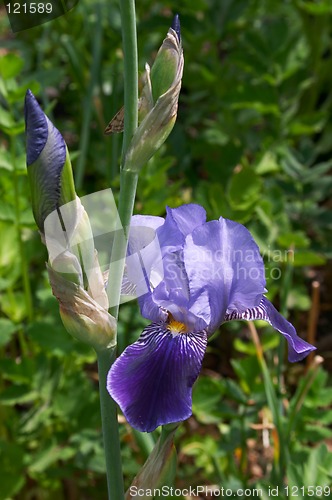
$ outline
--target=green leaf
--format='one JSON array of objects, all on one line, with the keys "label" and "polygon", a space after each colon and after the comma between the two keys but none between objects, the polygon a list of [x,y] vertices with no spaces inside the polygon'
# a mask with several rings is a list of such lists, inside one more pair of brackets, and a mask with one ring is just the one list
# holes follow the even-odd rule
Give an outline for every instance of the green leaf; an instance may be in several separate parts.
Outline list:
[{"label": "green leaf", "polygon": [[[332,464],[332,455],[327,448],[325,444],[322,444],[318,447],[311,449],[308,457],[305,463],[290,463],[288,466],[286,475],[288,479],[290,491],[297,491],[299,498],[309,499],[310,498],[326,498],[330,497],[331,476]],[[308,494],[301,496],[301,486],[306,490],[315,492],[316,487],[321,488],[321,493],[315,496]]]},{"label": "green leaf", "polygon": [[46,322],[38,321],[40,322],[34,322],[28,329],[28,335],[42,348],[54,356],[62,357],[68,354],[75,348],[74,341],[61,324],[54,325]]},{"label": "green leaf", "polygon": [[10,171],[14,170],[13,169],[12,161],[10,152],[5,150],[3,147],[0,147],[0,168]]},{"label": "green leaf", "polygon": [[230,181],[228,193],[231,207],[237,210],[245,210],[252,206],[259,198],[262,187],[262,182],[259,176],[250,168],[242,168],[239,172],[235,173]]},{"label": "green leaf", "polygon": [[18,385],[25,384],[27,387],[30,383],[36,371],[36,366],[34,360],[27,358],[23,358],[19,361],[17,360],[5,358],[0,360],[0,368],[2,375],[5,379],[13,382]]},{"label": "green leaf", "polygon": [[312,450],[310,454],[307,462],[304,467],[304,476],[306,485],[319,485],[321,486],[330,484],[332,471],[332,455],[327,448],[326,444],[321,444],[320,446]]},{"label": "green leaf", "polygon": [[276,156],[273,152],[267,151],[256,165],[254,168],[256,173],[260,175],[263,175],[268,173],[272,173],[280,171],[280,166],[277,160]]},{"label": "green leaf", "polygon": [[[232,359],[231,362],[233,368],[236,374],[239,379],[239,384],[231,379],[227,379],[226,383],[226,387],[231,387],[232,390],[230,392],[231,397],[236,396],[235,400],[239,400],[242,404],[247,397],[247,394],[253,393],[253,385],[255,384],[255,380],[259,377],[260,373],[259,365],[257,361],[256,356],[254,357],[250,356],[242,359]],[[234,387],[234,383],[237,385],[238,389]],[[241,393],[238,393],[240,389]]]},{"label": "green leaf", "polygon": [[304,311],[309,311],[311,304],[311,300],[305,287],[292,288],[289,292],[287,296],[287,309],[296,309]]},{"label": "green leaf", "polygon": [[59,460],[65,461],[74,456],[76,452],[75,448],[68,446],[61,446],[53,441],[50,441],[44,444],[43,449],[33,456],[28,469],[31,476],[32,475],[39,474],[47,470],[50,466],[54,464]]},{"label": "green leaf", "polygon": [[19,247],[17,239],[17,232],[15,226],[9,222],[5,222],[0,220],[0,238],[1,242],[0,249],[0,269],[3,268],[10,267],[14,262],[17,266],[17,260],[19,253]]},{"label": "green leaf", "polygon": [[302,250],[300,251],[295,251],[294,256],[294,266],[321,266],[325,264],[326,262],[326,258],[325,258],[321,255],[315,252],[311,251],[308,251]]},{"label": "green leaf", "polygon": [[0,318],[0,347],[6,345],[11,339],[12,335],[16,332],[18,327],[13,322],[8,319],[2,318]]},{"label": "green leaf", "polygon": [[38,393],[30,389],[30,387],[23,385],[18,386],[11,386],[3,390],[0,395],[0,402],[4,405],[13,406],[17,404],[21,404],[28,403],[35,401],[38,397]]},{"label": "green leaf", "polygon": [[233,380],[229,378],[225,380],[225,386],[226,392],[230,398],[234,401],[238,402],[237,403],[246,405],[248,403],[248,399],[246,395],[238,383]]},{"label": "green leaf", "polygon": [[283,248],[287,248],[288,249],[292,247],[297,248],[306,248],[310,245],[310,241],[304,231],[293,231],[295,232],[288,233],[284,233],[279,236],[277,240],[278,244],[282,246]]},{"label": "green leaf", "polygon": [[0,220],[5,221],[9,221],[14,222],[15,220],[15,213],[13,207],[11,206],[7,203],[2,200],[0,200]]},{"label": "green leaf", "polygon": [[[255,355],[256,351],[254,344],[251,342],[245,342],[239,338],[234,339],[234,346],[236,350],[242,353],[250,355]],[[261,341],[264,351],[268,351],[268,350],[276,348],[279,343],[279,335],[272,335],[268,334],[261,337]],[[262,322],[263,326],[266,326],[266,322]],[[258,324],[261,322],[254,322]]]},{"label": "green leaf", "polygon": [[298,0],[297,5],[303,10],[309,13],[310,14],[319,16],[321,15],[332,14],[332,8],[331,4],[329,0],[323,1],[325,0],[319,0],[315,2],[310,0]]},{"label": "green leaf", "polygon": [[23,59],[14,53],[12,52],[7,54],[6,54],[0,58],[0,76],[5,80],[16,77],[20,74],[23,67],[24,63]]},{"label": "green leaf", "polygon": [[0,128],[2,128],[4,130],[15,126],[15,122],[10,112],[5,110],[3,107],[0,107]]},{"label": "green leaf", "polygon": [[324,126],[327,119],[327,116],[325,112],[318,112],[308,115],[302,115],[300,119],[292,122],[289,126],[289,133],[292,135],[310,135],[318,133],[322,130]]},{"label": "green leaf", "polygon": [[218,423],[221,419],[221,414],[218,407],[223,394],[225,391],[222,382],[218,379],[207,377],[200,377],[194,386],[193,395],[193,413],[200,422],[205,423]]},{"label": "green leaf", "polygon": [[229,139],[229,137],[225,132],[214,126],[210,126],[212,127],[206,129],[202,135],[202,138],[209,144],[221,146],[223,146],[228,143]]},{"label": "green leaf", "polygon": [[8,500],[16,495],[21,490],[25,483],[24,466],[23,462],[24,456],[24,449],[16,443],[12,443],[0,440],[0,465],[1,477],[0,500]]},{"label": "green leaf", "polygon": [[27,311],[25,297],[24,293],[21,291],[13,292],[8,289],[8,293],[2,295],[2,309],[8,317],[12,319],[13,321],[17,323],[21,321],[26,317]]}]

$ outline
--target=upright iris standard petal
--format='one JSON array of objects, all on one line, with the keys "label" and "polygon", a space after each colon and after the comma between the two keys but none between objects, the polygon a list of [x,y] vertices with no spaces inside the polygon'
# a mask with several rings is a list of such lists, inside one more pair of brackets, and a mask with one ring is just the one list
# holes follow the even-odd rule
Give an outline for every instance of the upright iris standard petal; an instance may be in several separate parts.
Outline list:
[{"label": "upright iris standard petal", "polygon": [[186,237],[189,234],[197,227],[203,225],[206,221],[206,211],[201,207],[194,204],[188,204],[175,209],[167,207],[166,210],[167,215],[164,224],[158,228],[157,234],[161,247],[168,252],[183,249],[183,245]]},{"label": "upright iris standard petal", "polygon": [[25,104],[26,137],[27,159],[28,174],[32,197],[32,206],[35,219],[40,231],[44,233],[44,222],[47,216],[62,205],[66,203],[74,200],[76,196],[70,162],[65,142],[60,133],[46,116],[43,112],[34,96],[29,89],[26,94]]},{"label": "upright iris standard petal", "polygon": [[288,358],[290,362],[296,362],[301,360],[307,356],[312,351],[316,349],[315,347],[305,341],[296,334],[296,331],[292,324],[285,319],[268,300],[266,297],[263,297],[259,305],[251,309],[249,309],[243,312],[239,312],[235,310],[227,312],[223,321],[240,320],[262,320],[266,321],[283,335],[286,339],[288,343]]},{"label": "upright iris standard petal", "polygon": [[131,220],[129,237],[128,246],[128,251],[129,255],[138,252],[143,249],[150,244],[155,237],[157,228],[163,225],[165,221],[162,217],[137,215],[134,215]]},{"label": "upright iris standard petal", "polygon": [[160,425],[184,420],[192,414],[192,387],[200,371],[203,357],[206,349],[207,337],[205,332],[185,333],[173,333],[165,323],[160,322],[152,324],[145,329],[138,340],[126,349],[113,365],[108,375],[107,388],[113,398],[120,406],[129,423],[135,428],[141,431],[150,432]]}]

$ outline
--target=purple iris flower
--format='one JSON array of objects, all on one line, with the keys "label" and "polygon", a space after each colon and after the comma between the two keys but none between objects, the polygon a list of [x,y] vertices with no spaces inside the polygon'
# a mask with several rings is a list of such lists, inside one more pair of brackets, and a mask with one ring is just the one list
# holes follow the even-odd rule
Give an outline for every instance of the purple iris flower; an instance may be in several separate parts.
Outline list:
[{"label": "purple iris flower", "polygon": [[[147,216],[133,216],[131,225],[128,254],[144,253],[144,276],[148,292],[138,298],[142,315],[153,322],[144,329],[138,340],[127,348],[117,359],[109,371],[107,385],[109,393],[120,406],[129,423],[140,431],[152,432],[157,426],[187,419],[192,413],[192,387],[199,374],[208,339],[224,321],[265,319],[288,340],[289,360],[293,362],[303,359],[314,347],[298,337],[294,328],[274,307],[265,297],[265,274],[263,261],[258,248],[249,231],[240,224],[224,218],[207,222],[205,210],[200,205],[188,204],[175,209],[167,208],[167,218]],[[148,245],[145,228],[154,230],[160,246],[158,252],[155,245]],[[161,254],[163,275],[158,278],[155,264]]]}]

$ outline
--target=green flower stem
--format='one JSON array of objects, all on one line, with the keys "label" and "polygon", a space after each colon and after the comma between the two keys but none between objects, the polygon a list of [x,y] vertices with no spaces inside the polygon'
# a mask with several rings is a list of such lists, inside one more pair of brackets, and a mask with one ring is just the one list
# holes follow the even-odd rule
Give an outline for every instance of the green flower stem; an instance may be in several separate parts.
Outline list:
[{"label": "green flower stem", "polygon": [[106,388],[107,374],[111,365],[114,361],[116,356],[116,349],[106,349],[97,353],[99,380],[100,403],[104,445],[106,464],[108,492],[108,500],[124,500],[124,490],[121,460],[119,434],[117,420],[117,411],[115,403],[108,393]]},{"label": "green flower stem", "polygon": [[[124,498],[120,448],[116,407],[115,403],[107,392],[106,385],[107,372],[116,358],[115,348],[110,355],[108,351],[98,353],[98,366],[100,381],[100,399],[107,475],[109,500],[120,500]],[[123,164],[128,147],[137,127],[138,117],[138,72],[135,4],[134,0],[120,0],[124,57],[124,104],[125,108],[122,159]],[[124,260],[126,253],[129,227],[134,205],[138,177],[138,173],[128,172],[122,169],[120,181],[119,215],[124,229],[124,236],[120,231],[116,233],[109,272],[108,287],[108,294],[114,306],[110,308],[110,312],[116,319],[118,315],[122,280],[124,268]],[[115,266],[111,262],[118,262]]]},{"label": "green flower stem", "polygon": [[[134,0],[120,0],[124,57],[124,106],[125,110],[124,121],[124,132],[122,154],[122,166],[131,140],[136,130],[138,121],[138,76],[137,45],[135,4]],[[112,299],[114,306],[110,308],[110,313],[117,319],[118,313],[122,280],[124,268],[124,258],[126,254],[128,235],[128,230],[134,206],[138,177],[137,172],[125,171],[122,167],[120,176],[120,193],[118,210],[120,218],[124,231],[124,235],[116,233],[113,247],[111,262],[118,262],[118,265],[110,265],[108,284],[108,294]]]},{"label": "green flower stem", "polygon": [[122,278],[123,278],[124,266],[125,263],[124,258],[126,254],[128,238],[128,231],[133,210],[138,178],[138,174],[133,172],[122,170],[120,178],[121,182],[119,203],[118,210],[123,229],[123,233],[119,231],[115,235],[111,258],[111,262],[109,270],[109,274],[107,292],[114,305],[109,311],[112,316],[117,318],[118,316]]},{"label": "green flower stem", "polygon": [[123,145],[122,158],[124,159],[131,140],[136,130],[138,121],[138,65],[137,44],[136,25],[135,4],[135,0],[120,0],[120,4],[122,25],[122,33],[124,57],[124,128]]}]

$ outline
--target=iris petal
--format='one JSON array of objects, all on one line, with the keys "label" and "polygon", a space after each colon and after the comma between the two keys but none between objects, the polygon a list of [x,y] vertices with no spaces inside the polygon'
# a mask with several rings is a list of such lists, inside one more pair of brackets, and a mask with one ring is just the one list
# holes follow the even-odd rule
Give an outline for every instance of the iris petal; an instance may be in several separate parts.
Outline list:
[{"label": "iris petal", "polygon": [[192,395],[192,387],[200,371],[208,337],[204,331],[193,333],[172,333],[167,327],[166,323],[153,323],[146,328],[136,342],[128,347],[114,363],[108,375],[107,386],[109,393],[121,408],[129,423],[136,429],[146,432],[151,432],[160,425],[184,420],[191,415]]},{"label": "iris petal", "polygon": [[167,218],[172,218],[175,223],[180,231],[183,235],[185,237],[193,231],[197,227],[205,223],[206,221],[206,212],[204,208],[199,205],[195,204],[189,204],[173,209],[167,207]]},{"label": "iris petal", "polygon": [[[187,312],[191,307],[192,303],[189,296],[189,285],[183,260],[183,246],[187,235],[195,228],[205,223],[206,219],[206,211],[198,205],[189,204],[175,209],[167,208],[167,215],[165,220],[159,217],[145,216],[134,216],[131,223],[129,243],[129,256],[140,251],[140,257],[132,258],[132,265],[127,261],[129,278],[136,285],[142,315],[152,321],[156,321],[164,319],[158,310],[162,307],[167,309],[174,314],[179,321],[188,321],[188,326],[195,330],[202,329],[202,320],[196,325],[195,316]],[[143,268],[144,280],[142,277],[141,268]]]},{"label": "iris petal", "polygon": [[286,338],[289,347],[288,358],[290,362],[296,362],[301,360],[307,356],[312,351],[316,349],[315,347],[308,343],[298,336],[295,329],[292,324],[287,321],[264,296],[259,305],[243,312],[239,312],[235,310],[231,311],[229,310],[225,316],[224,321],[239,320],[255,320],[257,319],[266,321],[282,334]]},{"label": "iris petal", "polygon": [[194,204],[187,204],[174,209],[167,207],[167,213],[164,225],[159,228],[157,232],[161,247],[166,251],[175,251],[183,248],[185,237],[189,234],[196,228],[204,224],[206,220],[206,212],[201,206]]},{"label": "iris petal", "polygon": [[222,322],[227,309],[234,309],[240,312],[259,304],[265,289],[264,265],[257,246],[248,230],[240,224],[226,219],[221,218],[217,221],[212,221],[196,228],[192,233],[187,236],[184,247],[184,260],[189,282],[191,297],[195,295],[204,288],[208,289],[211,312],[208,331],[213,333]]},{"label": "iris petal", "polygon": [[128,246],[128,253],[129,255],[137,252],[150,245],[156,236],[156,229],[160,226],[164,224],[164,220],[162,217],[152,216],[135,215],[131,218],[130,227],[130,232]]}]

